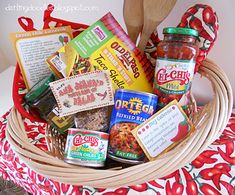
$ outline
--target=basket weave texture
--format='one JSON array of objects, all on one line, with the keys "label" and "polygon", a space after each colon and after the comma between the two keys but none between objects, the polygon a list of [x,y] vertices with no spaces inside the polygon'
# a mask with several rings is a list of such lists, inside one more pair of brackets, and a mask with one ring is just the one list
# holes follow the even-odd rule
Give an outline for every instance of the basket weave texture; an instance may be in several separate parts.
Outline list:
[{"label": "basket weave texture", "polygon": [[198,112],[194,115],[192,119],[196,129],[193,133],[176,147],[170,151],[160,156],[157,160],[133,166],[119,170],[114,170],[110,169],[106,170],[94,169],[67,164],[60,159],[55,157],[53,153],[46,153],[30,143],[25,131],[24,120],[20,113],[13,107],[8,120],[8,129],[6,133],[6,137],[12,148],[18,155],[21,160],[30,168],[42,175],[56,181],[73,185],[85,185],[95,187],[107,188],[134,185],[145,182],[165,176],[180,168],[193,160],[211,144],[215,140],[220,136],[226,125],[231,114],[233,101],[231,85],[223,70],[212,61],[207,58],[200,67],[199,73],[211,81],[212,86],[214,93],[214,98]]}]

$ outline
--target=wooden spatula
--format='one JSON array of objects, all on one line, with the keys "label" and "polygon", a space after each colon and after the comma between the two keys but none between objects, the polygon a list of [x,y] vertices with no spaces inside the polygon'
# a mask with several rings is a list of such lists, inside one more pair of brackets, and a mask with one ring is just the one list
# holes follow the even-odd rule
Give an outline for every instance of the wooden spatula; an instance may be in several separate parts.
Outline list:
[{"label": "wooden spatula", "polygon": [[143,52],[149,38],[151,34],[155,29],[167,16],[170,12],[174,6],[176,2],[176,0],[143,0],[144,18],[144,22],[142,34],[140,38],[140,41],[138,46],[141,51]]},{"label": "wooden spatula", "polygon": [[135,44],[137,39],[137,38],[143,27],[143,0],[124,0],[124,5],[123,10],[124,20],[127,28],[128,34],[131,39]]}]

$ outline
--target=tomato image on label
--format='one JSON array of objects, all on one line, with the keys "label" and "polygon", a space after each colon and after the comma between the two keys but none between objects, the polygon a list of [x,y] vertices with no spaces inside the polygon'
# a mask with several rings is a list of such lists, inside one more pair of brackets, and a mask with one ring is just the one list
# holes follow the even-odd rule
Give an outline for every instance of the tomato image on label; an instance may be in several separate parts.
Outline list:
[{"label": "tomato image on label", "polygon": [[180,101],[182,97],[190,88],[192,80],[194,68],[194,61],[186,60],[167,59],[163,59],[159,58],[157,61],[155,77],[154,82],[154,93],[158,95],[160,97],[158,102],[160,107],[162,107],[169,103],[170,101],[175,100]]},{"label": "tomato image on label", "polygon": [[171,139],[172,142],[177,142],[184,138],[187,134],[189,129],[189,125],[188,125],[187,121],[183,120],[185,121],[180,122],[180,124],[178,126],[178,131],[176,135],[176,136]]},{"label": "tomato image on label", "polygon": [[[154,78],[154,86],[153,84],[154,93],[160,96],[158,103],[158,110],[159,110],[175,99],[180,102],[181,106],[184,106],[186,103],[187,96],[185,95],[190,89],[194,72],[195,64],[198,51],[198,47],[196,43],[198,33],[196,30],[187,28],[175,28],[169,27],[169,28],[163,28],[164,40],[159,43],[157,47],[157,57]],[[200,29],[200,25],[199,25],[197,29]],[[184,20],[187,24],[189,22]]]}]

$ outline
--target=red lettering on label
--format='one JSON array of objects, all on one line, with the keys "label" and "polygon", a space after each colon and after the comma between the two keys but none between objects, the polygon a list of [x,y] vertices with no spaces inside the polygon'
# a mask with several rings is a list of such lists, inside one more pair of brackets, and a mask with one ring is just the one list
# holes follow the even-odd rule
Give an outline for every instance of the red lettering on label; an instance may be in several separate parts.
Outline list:
[{"label": "red lettering on label", "polygon": [[70,93],[73,93],[73,89],[70,84],[69,85],[65,87],[59,91],[59,96],[63,96]]},{"label": "red lettering on label", "polygon": [[105,85],[104,84],[104,81],[96,79],[97,80],[93,79],[89,79],[91,80],[82,80],[78,82],[75,83],[75,90],[79,90],[83,89],[96,87],[101,86]]},{"label": "red lettering on label", "polygon": [[135,58],[132,57],[130,52],[126,50],[122,46],[117,43],[119,42],[114,42],[111,44],[111,48],[117,51],[118,52],[116,56],[117,56],[117,57],[122,63],[125,68],[129,71],[131,70],[129,70],[130,68],[133,73],[134,75],[134,78],[138,78],[140,75],[136,62]]},{"label": "red lettering on label", "polygon": [[79,146],[83,144],[87,144],[86,143],[91,145],[92,146],[97,147],[98,145],[99,138],[92,136],[84,136],[80,134],[77,134],[73,139],[73,145],[75,146]]},{"label": "red lettering on label", "polygon": [[85,96],[79,96],[75,98],[74,99],[74,105],[82,106],[90,103],[95,102],[96,99],[93,93],[91,94],[89,94]]},{"label": "red lettering on label", "polygon": [[190,81],[190,73],[188,71],[184,71],[178,70],[180,71],[174,70],[168,73],[166,69],[165,68],[161,68],[161,70],[160,68],[156,75],[156,83],[160,85],[173,81],[177,80],[180,81],[180,85],[187,85]]}]

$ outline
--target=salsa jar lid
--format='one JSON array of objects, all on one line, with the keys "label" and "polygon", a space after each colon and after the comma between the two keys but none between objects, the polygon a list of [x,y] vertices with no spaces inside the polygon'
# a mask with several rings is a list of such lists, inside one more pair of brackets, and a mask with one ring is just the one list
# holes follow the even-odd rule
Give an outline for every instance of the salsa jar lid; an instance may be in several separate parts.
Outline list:
[{"label": "salsa jar lid", "polygon": [[28,92],[25,96],[25,101],[28,102],[32,102],[34,101],[46,91],[49,87],[49,83],[54,81],[55,80],[55,76],[52,74],[50,74],[50,76],[44,78],[35,84]]},{"label": "salsa jar lid", "polygon": [[163,34],[176,34],[189,35],[197,37],[198,35],[198,31],[194,29],[188,28],[180,28],[172,27],[168,27],[163,29]]}]

